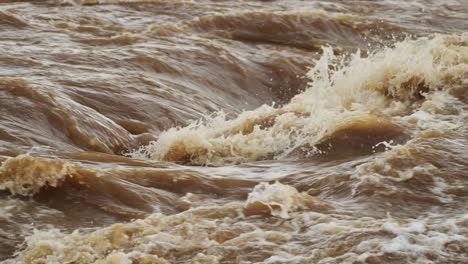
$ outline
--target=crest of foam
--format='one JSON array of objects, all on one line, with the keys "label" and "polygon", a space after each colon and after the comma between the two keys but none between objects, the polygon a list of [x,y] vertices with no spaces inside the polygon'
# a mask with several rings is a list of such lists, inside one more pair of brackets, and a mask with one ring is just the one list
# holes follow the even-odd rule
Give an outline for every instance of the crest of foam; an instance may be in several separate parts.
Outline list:
[{"label": "crest of foam", "polygon": [[57,187],[66,176],[71,176],[75,171],[75,167],[72,163],[68,163],[61,160],[56,160],[32,157],[26,154],[15,157],[9,158],[0,165],[0,190],[9,190],[11,193],[16,194],[27,195],[36,191],[45,186]]},{"label": "crest of foam", "polygon": [[437,35],[431,38],[423,38],[401,42],[365,57],[358,52],[344,59],[334,55],[331,47],[324,47],[322,56],[307,75],[310,80],[309,89],[297,95],[287,104],[281,107],[264,105],[254,110],[241,113],[236,118],[229,120],[222,112],[181,128],[173,128],[162,133],[157,141],[152,142],[138,151],[153,159],[184,163],[217,165],[272,158],[281,158],[300,148],[307,148],[312,151],[315,145],[344,129],[359,126],[365,126],[375,122],[392,123],[392,117],[409,115],[420,108],[426,97],[437,91],[444,91],[454,84],[461,83],[468,75],[468,36],[451,36]]},{"label": "crest of foam", "polygon": [[268,214],[286,219],[290,217],[289,213],[302,209],[309,208],[309,204],[313,203],[314,198],[305,193],[298,192],[294,187],[277,182],[270,184],[264,182],[264,183],[257,184],[249,195],[244,207],[244,211],[248,214],[256,214],[263,210]]}]

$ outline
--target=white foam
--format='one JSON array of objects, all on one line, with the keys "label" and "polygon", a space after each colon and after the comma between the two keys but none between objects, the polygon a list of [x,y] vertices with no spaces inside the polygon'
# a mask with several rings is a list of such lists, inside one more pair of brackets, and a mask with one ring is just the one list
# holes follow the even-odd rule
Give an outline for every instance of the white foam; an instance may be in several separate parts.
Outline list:
[{"label": "white foam", "polygon": [[299,209],[306,208],[305,200],[313,198],[305,193],[299,193],[295,188],[288,185],[281,184],[280,182],[276,182],[272,184],[266,183],[261,183],[255,186],[251,193],[250,192],[244,207],[249,207],[257,203],[263,204],[268,207],[271,212],[271,215],[277,216],[283,218],[290,218],[289,212],[293,212]]}]

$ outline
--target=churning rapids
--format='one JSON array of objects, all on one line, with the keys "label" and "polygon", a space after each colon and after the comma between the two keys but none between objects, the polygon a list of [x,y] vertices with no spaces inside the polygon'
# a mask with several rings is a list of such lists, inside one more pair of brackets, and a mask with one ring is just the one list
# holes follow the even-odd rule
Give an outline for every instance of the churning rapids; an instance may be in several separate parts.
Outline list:
[{"label": "churning rapids", "polygon": [[311,1],[289,0],[266,1],[98,0],[39,0],[23,1],[2,0],[0,9],[0,263],[70,264],[229,263],[448,263],[468,263],[468,4],[467,0],[437,1]]}]

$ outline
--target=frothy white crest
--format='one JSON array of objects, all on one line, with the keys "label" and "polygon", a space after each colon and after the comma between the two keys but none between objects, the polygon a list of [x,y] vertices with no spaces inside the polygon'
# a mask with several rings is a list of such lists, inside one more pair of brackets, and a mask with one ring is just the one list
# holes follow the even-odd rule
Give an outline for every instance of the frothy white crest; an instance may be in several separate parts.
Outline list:
[{"label": "frothy white crest", "polygon": [[[281,158],[298,149],[314,150],[314,146],[328,139],[343,130],[362,127],[370,129],[387,126],[390,130],[395,117],[410,115],[418,110],[427,98],[440,101],[447,93],[434,94],[438,91],[446,91],[451,84],[461,83],[468,74],[468,35],[452,36],[437,35],[431,38],[422,38],[415,40],[407,40],[364,57],[358,52],[348,57],[347,62],[333,54],[331,47],[324,47],[322,56],[307,75],[311,81],[307,90],[297,95],[287,104],[281,107],[275,107],[264,105],[255,110],[243,112],[236,118],[229,120],[221,113],[181,128],[173,128],[161,134],[159,139],[142,148],[139,153],[144,153],[151,159],[184,163],[217,165],[272,158]],[[425,110],[438,105],[426,103]]]},{"label": "frothy white crest", "polygon": [[71,176],[75,171],[75,165],[61,160],[57,160],[33,157],[25,154],[15,157],[9,158],[0,165],[0,190],[8,190],[14,194],[28,195],[37,191],[44,186],[50,186],[54,187],[58,186],[60,182],[64,180],[66,176]]},{"label": "frothy white crest", "polygon": [[[271,215],[280,217],[286,219],[290,217],[289,213],[301,209],[307,208],[307,200],[311,201],[314,198],[305,193],[299,193],[294,187],[276,182],[273,184],[263,183],[257,184],[249,195],[247,200],[245,203],[245,208],[253,211],[258,210],[266,209]],[[255,215],[255,212],[251,213]]]}]

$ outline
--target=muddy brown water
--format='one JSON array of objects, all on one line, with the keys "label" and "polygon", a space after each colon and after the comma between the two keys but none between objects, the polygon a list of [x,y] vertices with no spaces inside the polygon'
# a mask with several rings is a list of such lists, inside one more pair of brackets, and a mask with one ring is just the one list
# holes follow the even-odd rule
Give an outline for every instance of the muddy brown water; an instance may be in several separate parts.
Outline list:
[{"label": "muddy brown water", "polygon": [[468,3],[462,0],[446,1],[175,1],[120,1],[116,0],[10,1],[0,2],[0,259],[1,263],[284,263],[468,263]]}]

